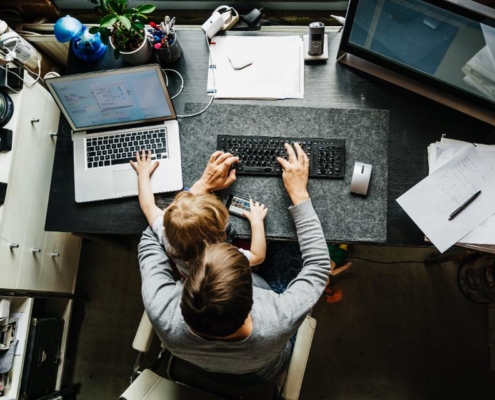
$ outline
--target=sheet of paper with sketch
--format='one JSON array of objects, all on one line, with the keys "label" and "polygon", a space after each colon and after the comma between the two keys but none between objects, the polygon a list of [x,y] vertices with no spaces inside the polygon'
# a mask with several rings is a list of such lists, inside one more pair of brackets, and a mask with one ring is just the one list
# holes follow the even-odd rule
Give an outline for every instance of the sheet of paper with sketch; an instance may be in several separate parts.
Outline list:
[{"label": "sheet of paper with sketch", "polygon": [[[469,146],[461,151],[446,163],[403,195],[396,200],[418,226],[437,248],[442,253],[495,213],[495,172],[493,167],[477,150],[475,146]],[[480,189],[482,194],[455,218],[449,222],[449,217],[454,211]]]}]

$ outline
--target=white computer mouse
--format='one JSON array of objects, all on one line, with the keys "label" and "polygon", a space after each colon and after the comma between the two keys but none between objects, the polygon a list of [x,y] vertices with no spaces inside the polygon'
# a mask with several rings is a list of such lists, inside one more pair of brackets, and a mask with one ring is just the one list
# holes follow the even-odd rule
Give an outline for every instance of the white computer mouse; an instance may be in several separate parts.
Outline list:
[{"label": "white computer mouse", "polygon": [[350,187],[350,192],[355,194],[366,195],[368,191],[371,175],[372,165],[360,162],[355,162],[353,174]]}]

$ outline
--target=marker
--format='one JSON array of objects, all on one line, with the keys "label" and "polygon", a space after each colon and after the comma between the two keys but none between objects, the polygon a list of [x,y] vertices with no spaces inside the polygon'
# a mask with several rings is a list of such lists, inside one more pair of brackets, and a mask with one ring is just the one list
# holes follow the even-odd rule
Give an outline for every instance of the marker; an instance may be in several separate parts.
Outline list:
[{"label": "marker", "polygon": [[448,218],[449,222],[450,221],[453,219],[470,204],[481,194],[481,190],[480,190],[473,195],[464,203],[453,212]]}]

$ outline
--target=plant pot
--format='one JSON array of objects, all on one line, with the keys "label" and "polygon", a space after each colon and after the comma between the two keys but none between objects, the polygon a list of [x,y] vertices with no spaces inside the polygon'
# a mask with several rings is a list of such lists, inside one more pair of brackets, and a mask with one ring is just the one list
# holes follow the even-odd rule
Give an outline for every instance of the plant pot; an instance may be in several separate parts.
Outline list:
[{"label": "plant pot", "polygon": [[[120,52],[120,57],[126,62],[132,65],[141,65],[147,63],[151,57],[152,53],[152,45],[147,36],[139,48],[133,51],[129,52]],[[114,47],[112,40],[109,40],[110,43],[113,49]]]}]

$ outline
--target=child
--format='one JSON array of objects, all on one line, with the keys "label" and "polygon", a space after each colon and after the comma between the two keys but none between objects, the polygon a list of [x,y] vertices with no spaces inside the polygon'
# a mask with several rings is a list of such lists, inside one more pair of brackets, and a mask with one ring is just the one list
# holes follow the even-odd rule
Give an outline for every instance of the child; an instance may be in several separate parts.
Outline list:
[{"label": "child", "polygon": [[[163,210],[156,206],[151,188],[150,177],[158,165],[158,162],[151,163],[151,152],[143,150],[141,154],[136,153],[136,161],[129,161],[138,174],[139,203],[141,208],[154,232],[158,237],[170,258],[174,261],[181,274],[187,278],[191,267],[202,254],[206,245],[225,241],[229,214],[224,204],[213,194],[195,194],[187,191],[179,192],[170,206]],[[268,211],[266,207],[258,202],[254,203],[250,200],[251,211],[243,213],[250,222],[252,231],[252,238],[250,251],[238,249],[249,261],[250,267],[260,264],[264,261],[266,252],[266,243],[263,221]]]}]

